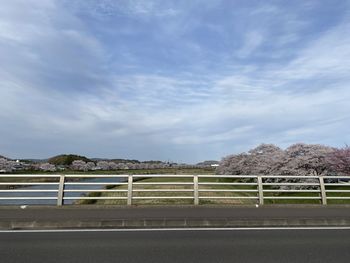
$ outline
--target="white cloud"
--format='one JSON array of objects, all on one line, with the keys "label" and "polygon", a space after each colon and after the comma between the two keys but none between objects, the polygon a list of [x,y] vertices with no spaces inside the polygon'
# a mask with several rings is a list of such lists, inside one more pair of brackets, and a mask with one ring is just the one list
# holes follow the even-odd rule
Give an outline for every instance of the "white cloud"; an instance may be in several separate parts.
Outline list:
[{"label": "white cloud", "polygon": [[[221,60],[220,50],[210,50],[218,56],[205,57],[208,53],[200,41],[184,39],[180,47],[192,47],[190,54],[199,54],[191,58],[200,69],[191,71],[196,65],[188,67],[189,71],[164,70],[156,65],[152,68],[133,67],[126,73],[107,64],[114,40],[106,45],[78,15],[72,14],[54,1],[46,1],[43,6],[37,1],[29,2],[10,2],[0,10],[0,121],[3,126],[0,135],[14,143],[1,142],[0,147],[12,154],[22,151],[39,155],[38,144],[48,154],[62,150],[66,151],[76,148],[83,154],[98,155],[102,152],[118,153],[120,157],[131,156],[138,158],[149,159],[149,149],[160,153],[169,152],[188,160],[212,158],[265,141],[284,145],[299,141],[340,144],[349,139],[349,92],[350,52],[349,24],[344,22],[324,32],[294,51],[289,60],[270,60],[264,63],[239,63],[236,58],[248,58],[261,50],[270,35],[269,31],[262,27],[247,31],[241,49]],[[160,8],[170,16],[181,15],[181,20],[168,21],[164,26],[159,42],[180,40],[200,25],[200,20],[188,22],[186,14],[172,10],[170,6],[160,6],[160,2],[139,2],[129,1],[123,8],[134,15],[155,15]],[[291,23],[290,27],[296,29],[278,40],[280,46],[297,41],[300,37],[299,29],[305,26]],[[254,15],[281,12],[280,8],[275,9],[271,7],[255,11]],[[107,14],[115,1],[110,1],[102,8]],[[177,35],[167,40],[165,32],[172,33],[172,28]],[[219,34],[225,32],[225,27],[217,27],[214,31]],[[150,158],[168,159],[156,153]],[[171,54],[182,54],[184,50],[178,49]],[[123,61],[117,61],[122,67],[128,67]],[[282,50],[283,55],[291,50]],[[23,136],[26,140],[18,141]],[[211,27],[209,21],[206,29]]]},{"label": "white cloud", "polygon": [[311,42],[306,48],[299,52],[298,58],[293,61],[279,73],[282,74],[281,78],[290,79],[296,79],[300,80],[310,78],[333,78],[337,79],[346,77],[349,78],[348,72],[350,71],[350,38],[348,33],[350,30],[350,23],[344,23],[326,32],[320,37]]},{"label": "white cloud", "polygon": [[135,0],[120,1],[110,0],[101,0],[97,1],[91,0],[74,1],[69,1],[65,0],[64,4],[72,8],[77,12],[83,12],[95,18],[100,19],[107,19],[114,16],[120,16],[120,15],[133,17],[135,19],[146,19],[152,17],[170,17],[178,15],[181,11],[177,8],[171,2],[167,2],[158,0],[149,0],[145,1]]},{"label": "white cloud", "polygon": [[264,37],[261,32],[255,31],[250,32],[246,33],[242,47],[236,53],[238,57],[243,58],[247,57],[253,53],[257,48],[263,44],[265,38]]}]

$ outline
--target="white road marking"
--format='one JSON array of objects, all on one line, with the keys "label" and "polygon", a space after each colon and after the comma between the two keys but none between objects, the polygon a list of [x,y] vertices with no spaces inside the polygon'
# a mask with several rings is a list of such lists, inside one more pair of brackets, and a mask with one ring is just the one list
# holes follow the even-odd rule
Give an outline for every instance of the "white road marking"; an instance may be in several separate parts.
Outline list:
[{"label": "white road marking", "polygon": [[262,231],[285,230],[350,230],[350,227],[251,227],[249,228],[239,227],[237,228],[159,228],[137,229],[53,229],[31,230],[0,230],[0,233],[48,233],[81,232],[137,232],[160,231]]}]

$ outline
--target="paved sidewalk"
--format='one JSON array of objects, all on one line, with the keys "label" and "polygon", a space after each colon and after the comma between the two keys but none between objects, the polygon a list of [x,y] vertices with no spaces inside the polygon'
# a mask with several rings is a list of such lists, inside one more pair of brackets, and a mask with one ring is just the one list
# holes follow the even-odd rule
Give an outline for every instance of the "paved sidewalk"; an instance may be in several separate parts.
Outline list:
[{"label": "paved sidewalk", "polygon": [[257,208],[255,207],[210,207],[206,206],[192,207],[151,207],[79,206],[53,207],[37,207],[34,206],[23,209],[16,207],[0,207],[0,229],[77,228],[121,228],[144,227],[238,227],[279,226],[350,226],[350,206],[307,206],[303,207],[297,206],[265,206]]}]

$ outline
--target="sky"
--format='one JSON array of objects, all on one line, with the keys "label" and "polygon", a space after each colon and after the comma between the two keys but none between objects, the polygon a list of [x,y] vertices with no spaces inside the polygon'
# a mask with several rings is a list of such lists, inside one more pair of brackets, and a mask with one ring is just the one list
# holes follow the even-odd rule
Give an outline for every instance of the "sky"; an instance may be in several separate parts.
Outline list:
[{"label": "sky", "polygon": [[154,160],[194,163],[205,160],[219,160],[226,155],[246,151],[262,143],[272,143],[284,148],[299,142],[322,144],[341,147],[350,142],[350,0],[295,0],[291,1],[215,0],[0,0],[0,154],[13,158],[44,158],[63,153],[74,153],[91,157]]}]

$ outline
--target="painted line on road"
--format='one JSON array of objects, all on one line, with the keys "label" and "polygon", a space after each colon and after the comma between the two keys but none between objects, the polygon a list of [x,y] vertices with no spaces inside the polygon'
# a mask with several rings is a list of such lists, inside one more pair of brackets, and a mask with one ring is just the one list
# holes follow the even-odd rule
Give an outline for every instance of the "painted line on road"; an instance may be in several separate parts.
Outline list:
[{"label": "painted line on road", "polygon": [[55,233],[76,232],[139,232],[162,231],[262,231],[285,230],[350,230],[350,227],[254,227],[248,228],[240,227],[238,228],[164,228],[132,229],[58,229],[24,230],[0,230],[0,233]]}]

